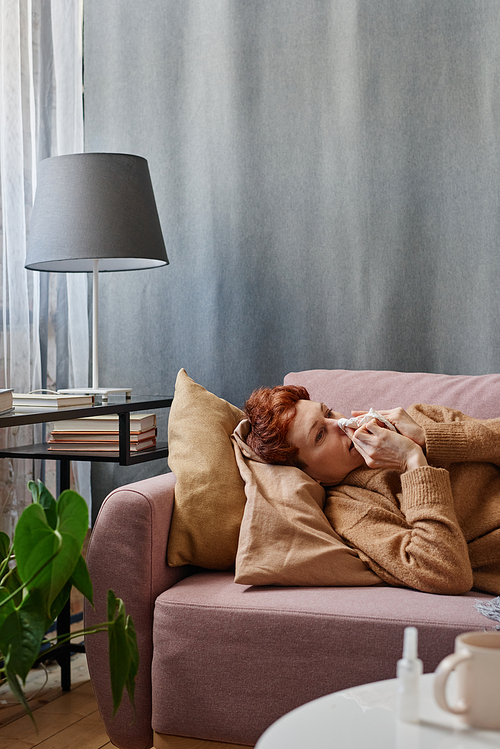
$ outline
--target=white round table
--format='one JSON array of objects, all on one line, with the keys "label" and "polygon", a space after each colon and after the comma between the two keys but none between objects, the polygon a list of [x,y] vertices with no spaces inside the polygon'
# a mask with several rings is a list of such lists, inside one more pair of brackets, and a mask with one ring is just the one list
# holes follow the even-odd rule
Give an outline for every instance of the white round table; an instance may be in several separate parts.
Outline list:
[{"label": "white round table", "polygon": [[481,749],[487,747],[500,747],[500,731],[483,731],[463,726],[457,717],[440,709],[435,702],[432,691],[434,674],[426,674],[421,678],[420,695],[420,723],[408,724],[395,719],[397,679],[371,683],[327,695],[299,707],[282,717],[266,730],[257,743],[255,749]]}]

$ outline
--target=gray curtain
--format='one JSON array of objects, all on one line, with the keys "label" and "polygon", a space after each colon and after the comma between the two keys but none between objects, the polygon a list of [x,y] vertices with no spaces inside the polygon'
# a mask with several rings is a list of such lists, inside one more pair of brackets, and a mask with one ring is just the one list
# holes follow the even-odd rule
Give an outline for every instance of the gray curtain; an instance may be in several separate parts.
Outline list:
[{"label": "gray curtain", "polygon": [[136,392],[171,393],[180,366],[201,384],[239,406],[255,386],[280,383],[288,371],[310,368],[353,368],[476,374],[500,371],[499,331],[500,47],[500,3],[486,0],[205,0],[85,0],[85,135],[87,151],[124,151],[148,158],[171,265],[160,270],[106,274],[101,283],[100,356],[102,384],[132,385]]}]

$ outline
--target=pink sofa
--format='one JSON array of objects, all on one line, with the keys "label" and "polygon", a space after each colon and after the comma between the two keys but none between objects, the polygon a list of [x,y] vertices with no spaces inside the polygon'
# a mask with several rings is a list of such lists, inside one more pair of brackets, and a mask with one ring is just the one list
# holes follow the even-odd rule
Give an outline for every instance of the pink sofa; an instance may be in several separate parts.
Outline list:
[{"label": "pink sofa", "polygon": [[[409,624],[418,626],[420,655],[426,672],[433,671],[441,659],[452,650],[455,636],[462,631],[495,627],[495,623],[480,614],[474,607],[475,600],[492,598],[473,591],[461,596],[434,595],[389,586],[358,588],[296,588],[254,587],[235,584],[232,573],[186,567],[168,568],[165,559],[176,481],[172,473],[124,486],[112,492],[103,503],[89,544],[88,563],[94,584],[96,611],[86,608],[86,624],[104,620],[106,591],[111,587],[123,600],[136,625],[141,658],[136,687],[136,721],[126,697],[114,721],[112,717],[105,636],[87,637],[86,645],[89,667],[99,707],[112,743],[123,749],[148,749],[155,740],[155,747],[182,746],[177,740],[170,744],[169,736],[190,737],[252,747],[265,729],[280,716],[300,704],[330,692],[372,681],[395,677],[396,662],[401,653],[404,627]],[[364,371],[314,370],[286,375],[285,383],[306,385],[313,399],[322,401],[347,415],[352,408],[383,408],[420,402],[446,404],[483,419],[500,415],[500,375],[466,376]]]}]

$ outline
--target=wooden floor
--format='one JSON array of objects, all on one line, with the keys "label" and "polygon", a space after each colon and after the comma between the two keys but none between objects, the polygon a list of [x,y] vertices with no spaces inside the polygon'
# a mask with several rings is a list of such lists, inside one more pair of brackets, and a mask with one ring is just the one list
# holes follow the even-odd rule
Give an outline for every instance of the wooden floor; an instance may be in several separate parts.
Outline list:
[{"label": "wooden floor", "polygon": [[[42,667],[31,671],[28,677],[25,692],[29,698],[29,704],[36,722],[36,727],[20,705],[13,700],[6,686],[0,688],[0,749],[103,749],[113,749],[114,745],[109,741],[98,711],[91,684],[85,654],[77,654],[72,657],[71,692],[63,692],[60,686],[60,670],[57,664],[49,665],[46,672]],[[177,737],[157,737],[157,749],[251,749],[230,744]]]},{"label": "wooden floor", "polygon": [[34,747],[41,749],[89,749],[112,748],[99,715],[88,673],[85,655],[79,654],[72,657],[72,688],[70,692],[64,693],[60,686],[60,669],[56,664],[49,666],[47,682],[45,671],[40,668],[30,672],[27,682],[27,693],[34,696],[29,703],[36,721],[36,727],[20,706],[12,700],[5,686],[0,691],[0,749],[30,749]]}]

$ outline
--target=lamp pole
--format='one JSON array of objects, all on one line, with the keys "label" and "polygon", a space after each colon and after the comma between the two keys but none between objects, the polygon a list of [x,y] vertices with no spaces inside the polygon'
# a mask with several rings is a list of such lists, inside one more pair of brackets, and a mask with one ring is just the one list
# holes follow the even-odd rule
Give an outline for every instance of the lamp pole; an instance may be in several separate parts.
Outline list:
[{"label": "lamp pole", "polygon": [[99,388],[98,381],[98,288],[99,284],[98,277],[99,272],[98,267],[99,263],[99,259],[93,259],[93,310],[92,355],[92,387],[95,391]]}]

